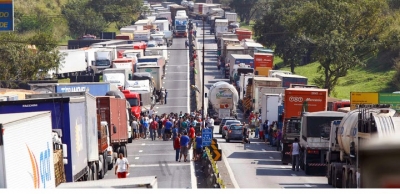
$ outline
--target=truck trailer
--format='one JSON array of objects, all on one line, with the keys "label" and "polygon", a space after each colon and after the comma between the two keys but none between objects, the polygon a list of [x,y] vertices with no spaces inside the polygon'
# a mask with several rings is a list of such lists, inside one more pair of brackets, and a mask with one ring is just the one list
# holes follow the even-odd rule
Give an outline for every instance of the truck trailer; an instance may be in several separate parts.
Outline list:
[{"label": "truck trailer", "polygon": [[3,131],[0,134],[0,188],[13,189],[52,189],[56,188],[53,154],[52,129],[52,121],[51,114],[48,110],[43,112],[16,113],[0,114],[0,128]]},{"label": "truck trailer", "polygon": [[36,92],[43,93],[58,93],[79,92],[83,92],[88,91],[91,95],[96,96],[100,96],[105,95],[106,92],[110,90],[110,83],[102,83],[98,82],[98,83],[89,82],[85,83],[86,82],[82,82],[80,83],[52,83],[32,84],[28,84],[30,85],[30,89]]}]

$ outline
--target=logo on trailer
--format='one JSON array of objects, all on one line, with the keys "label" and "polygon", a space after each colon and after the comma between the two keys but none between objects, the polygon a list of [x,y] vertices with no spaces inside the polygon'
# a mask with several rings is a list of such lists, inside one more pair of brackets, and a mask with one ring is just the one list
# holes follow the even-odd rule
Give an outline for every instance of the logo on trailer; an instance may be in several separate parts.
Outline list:
[{"label": "logo on trailer", "polygon": [[315,99],[307,98],[306,101],[309,102],[322,102],[322,99]]},{"label": "logo on trailer", "polygon": [[232,92],[231,94],[227,93],[226,94],[224,90],[221,91],[218,91],[220,92],[216,94],[216,97],[219,98],[232,98],[233,96]]},{"label": "logo on trailer", "polygon": [[41,183],[45,189],[46,187],[46,183],[52,180],[51,174],[50,161],[50,154],[51,150],[50,149],[49,142],[47,142],[47,148],[43,151],[40,152],[40,157],[38,162],[36,157],[32,150],[30,149],[28,145],[26,145],[30,159],[31,166],[32,170],[31,175],[34,186],[35,189],[40,188]]},{"label": "logo on trailer", "polygon": [[293,97],[289,97],[289,101],[292,102],[303,102],[303,98],[301,97],[295,97],[291,96]]}]

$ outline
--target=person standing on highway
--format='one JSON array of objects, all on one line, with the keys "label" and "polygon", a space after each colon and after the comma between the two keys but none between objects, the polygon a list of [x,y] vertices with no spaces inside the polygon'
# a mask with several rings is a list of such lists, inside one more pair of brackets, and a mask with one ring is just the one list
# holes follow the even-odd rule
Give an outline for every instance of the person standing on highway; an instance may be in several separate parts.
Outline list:
[{"label": "person standing on highway", "polygon": [[139,125],[140,138],[144,138],[144,130],[145,132],[144,125],[145,121],[144,116],[140,116],[140,127]]},{"label": "person standing on highway", "polygon": [[129,163],[127,159],[127,158],[124,157],[123,153],[119,153],[119,157],[116,162],[115,171],[115,176],[116,174],[118,178],[126,178],[129,171]]},{"label": "person standing on highway", "polygon": [[176,152],[175,158],[177,162],[178,161],[180,153],[181,147],[180,142],[181,134],[178,134],[177,138],[174,139],[174,141],[173,145],[174,149]]},{"label": "person standing on highway", "polygon": [[173,139],[172,137],[173,141],[174,140],[178,137],[179,131],[178,125],[176,124],[174,124],[174,126],[172,130]]},{"label": "person standing on highway", "polygon": [[189,40],[186,40],[185,43],[185,49],[186,47],[186,50],[189,45]]},{"label": "person standing on highway", "polygon": [[162,87],[160,95],[160,104],[164,104],[165,100],[165,92],[164,87]]},{"label": "person standing on highway", "polygon": [[162,132],[163,124],[163,120],[158,116],[157,115],[158,119],[157,117],[158,127],[157,131],[158,139],[160,139],[162,138]]},{"label": "person standing on highway", "polygon": [[249,132],[247,124],[244,122],[243,123],[242,133],[243,137],[243,144],[247,143],[246,140],[249,136]]},{"label": "person standing on highway", "polygon": [[172,120],[173,119],[169,120],[168,120],[166,117],[167,121],[165,125],[165,129],[164,134],[165,132],[165,137],[164,141],[165,140],[171,139],[171,134],[173,125]]},{"label": "person standing on highway", "polygon": [[167,103],[167,97],[168,93],[166,89],[165,90],[165,96],[164,99],[166,105]]},{"label": "person standing on highway", "polygon": [[207,126],[207,127],[213,131],[214,129],[214,119],[212,117],[208,117]]},{"label": "person standing on highway", "polygon": [[189,137],[187,136],[187,132],[184,132],[184,135],[180,137],[180,148],[181,146],[180,154],[179,163],[181,160],[183,154],[184,157],[184,162],[187,162],[188,148],[190,141]]},{"label": "person standing on highway", "polygon": [[150,125],[149,121],[149,119],[146,114],[144,117],[143,130],[144,128],[144,139],[147,139],[147,136],[149,132],[149,123]]},{"label": "person standing on highway", "polygon": [[150,125],[150,136],[153,142],[156,138],[156,132],[158,128],[158,123],[155,118],[154,118]]},{"label": "person standing on highway", "polygon": [[300,144],[298,142],[298,138],[295,138],[294,143],[293,142],[291,148],[290,153],[292,157],[292,171],[299,171],[299,160],[300,148]]},{"label": "person standing on highway", "polygon": [[137,118],[134,118],[131,124],[131,126],[133,134],[133,139],[138,139],[139,135],[138,136],[139,123],[137,122]]},{"label": "person standing on highway", "polygon": [[202,141],[202,137],[200,132],[198,132],[195,140],[195,145],[196,143],[195,149],[196,151],[194,161],[198,161],[200,158],[203,150]]},{"label": "person standing on highway", "polygon": [[269,121],[267,120],[265,120],[263,124],[264,137],[263,138],[264,142],[267,143],[268,137],[268,129],[269,123],[268,125]]},{"label": "person standing on highway", "polygon": [[258,113],[256,113],[255,122],[254,121],[255,131],[255,137],[253,138],[259,138],[259,134],[260,124],[260,120],[258,118]]},{"label": "person standing on highway", "polygon": [[281,144],[280,144],[282,136],[282,132],[279,128],[277,131],[277,140],[276,141],[277,151],[280,151]]}]

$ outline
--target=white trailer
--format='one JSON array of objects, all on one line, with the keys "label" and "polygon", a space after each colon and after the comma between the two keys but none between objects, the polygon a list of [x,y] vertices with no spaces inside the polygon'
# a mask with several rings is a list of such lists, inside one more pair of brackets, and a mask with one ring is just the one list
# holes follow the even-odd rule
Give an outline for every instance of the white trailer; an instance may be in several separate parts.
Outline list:
[{"label": "white trailer", "polygon": [[[263,100],[263,96],[266,94],[274,94],[281,95],[281,97],[283,97],[285,89],[286,88],[280,87],[259,87],[258,90],[258,99],[255,101],[258,101],[258,107],[262,109],[264,104]],[[280,98],[279,104],[283,103],[282,102],[282,98]],[[273,120],[276,121],[278,120]],[[256,108],[255,110],[257,110]]]},{"label": "white trailer", "polygon": [[48,110],[44,112],[15,113],[7,114],[0,114],[0,128],[2,131],[0,134],[0,188],[15,189],[39,189],[56,188],[54,165],[52,131],[52,121],[51,114]]},{"label": "white trailer", "polygon": [[78,73],[76,74],[82,73],[87,71],[88,65],[85,59],[86,59],[85,50],[79,49],[76,49],[72,50],[59,50],[60,54],[63,58],[63,59],[60,63],[58,68],[49,71],[49,74],[53,74],[53,73],[60,77],[69,77],[70,74],[73,74]]},{"label": "white trailer", "polygon": [[278,121],[278,108],[280,104],[279,102],[280,100],[280,95],[278,94],[264,94],[262,99],[261,116],[263,122],[267,120],[271,123],[274,121]]}]

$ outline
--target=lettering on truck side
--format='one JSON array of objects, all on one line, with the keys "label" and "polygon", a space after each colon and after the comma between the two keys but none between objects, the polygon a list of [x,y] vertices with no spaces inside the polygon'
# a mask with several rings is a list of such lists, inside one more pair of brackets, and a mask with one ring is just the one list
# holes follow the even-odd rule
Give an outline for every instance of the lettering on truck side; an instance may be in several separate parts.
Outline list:
[{"label": "lettering on truck side", "polygon": [[[303,97],[297,97],[291,96],[290,98],[289,96],[289,101],[292,102],[303,102]],[[311,102],[322,102],[322,99],[318,99],[306,98],[306,100],[304,101]]]},{"label": "lettering on truck side", "polygon": [[65,93],[72,92],[84,92],[86,91],[86,87],[63,87],[62,89],[61,87],[61,92]]},{"label": "lettering on truck side", "polygon": [[50,151],[51,153],[49,142],[47,142],[47,148],[44,150],[40,152],[39,164],[36,157],[32,150],[30,149],[28,145],[26,145],[30,158],[31,165],[32,171],[32,175],[31,173],[33,184],[34,184],[34,188],[40,188],[40,184],[42,183],[43,184],[43,188],[46,188],[46,183],[52,181],[51,171],[50,156]]}]

